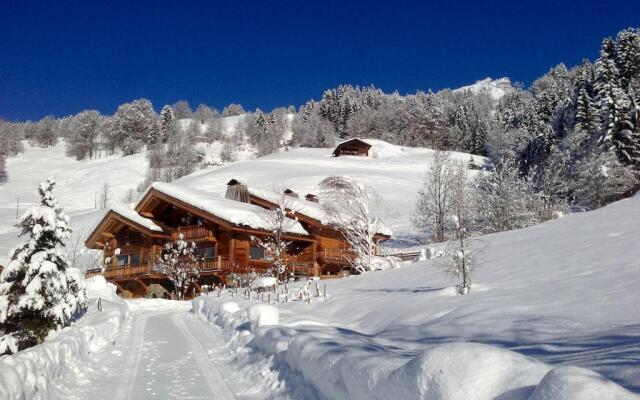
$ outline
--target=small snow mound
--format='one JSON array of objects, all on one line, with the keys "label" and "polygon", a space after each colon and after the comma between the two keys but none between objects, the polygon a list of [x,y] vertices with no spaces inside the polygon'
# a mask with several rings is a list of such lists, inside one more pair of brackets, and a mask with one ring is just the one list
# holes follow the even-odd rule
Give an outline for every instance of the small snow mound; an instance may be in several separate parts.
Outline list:
[{"label": "small snow mound", "polygon": [[381,381],[377,388],[379,392],[378,398],[406,398],[436,400],[496,399],[509,394],[504,398],[525,399],[549,369],[546,365],[512,351],[482,344],[461,342],[439,345],[427,350],[391,374],[388,379]]},{"label": "small snow mound", "polygon": [[270,326],[279,324],[279,309],[275,306],[264,304],[256,304],[248,307],[247,310],[247,315],[251,325],[251,330],[255,333],[258,328],[264,326]]},{"label": "small snow mound", "polygon": [[373,158],[388,158],[400,156],[404,154],[404,149],[400,146],[395,145],[385,141],[377,139],[364,139],[362,140],[372,146],[369,151],[369,156]]},{"label": "small snow mound", "polygon": [[219,305],[217,315],[215,321],[216,324],[222,327],[224,327],[233,322],[232,314],[236,313],[240,308],[238,304],[234,302],[224,302]]},{"label": "small snow mound", "polygon": [[102,275],[96,275],[85,280],[86,286],[87,297],[95,299],[99,298],[111,300],[115,302],[122,302],[121,298],[116,294],[117,287],[113,284],[106,281]]},{"label": "small snow mound", "polygon": [[593,399],[604,400],[613,400],[638,399],[638,397],[615,383],[604,378],[600,375],[592,371],[583,368],[568,366],[561,366],[553,369],[547,373],[528,400],[589,400]]},{"label": "small snow mound", "polygon": [[236,312],[240,309],[237,303],[233,302],[225,302],[221,304],[220,304],[218,312],[220,314],[231,314]]},{"label": "small snow mound", "polygon": [[275,277],[257,277],[252,283],[252,288],[255,289],[264,289],[268,288],[275,287],[277,283],[277,281]]}]

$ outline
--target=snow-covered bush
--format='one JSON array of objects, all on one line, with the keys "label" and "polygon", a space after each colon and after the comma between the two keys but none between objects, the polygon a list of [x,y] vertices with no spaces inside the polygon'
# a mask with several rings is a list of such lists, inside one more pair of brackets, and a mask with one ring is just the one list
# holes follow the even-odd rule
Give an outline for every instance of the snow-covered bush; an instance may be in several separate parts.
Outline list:
[{"label": "snow-covered bush", "polygon": [[50,178],[38,186],[42,205],[29,208],[19,220],[18,226],[22,228],[22,235],[28,235],[28,241],[10,251],[9,256],[10,261],[0,276],[0,329],[6,334],[0,341],[0,354],[8,352],[12,353],[42,342],[50,331],[69,325],[86,307],[85,283],[81,273],[77,269],[70,267],[63,247],[71,232],[68,216],[64,214],[52,192],[55,185],[54,179]]}]

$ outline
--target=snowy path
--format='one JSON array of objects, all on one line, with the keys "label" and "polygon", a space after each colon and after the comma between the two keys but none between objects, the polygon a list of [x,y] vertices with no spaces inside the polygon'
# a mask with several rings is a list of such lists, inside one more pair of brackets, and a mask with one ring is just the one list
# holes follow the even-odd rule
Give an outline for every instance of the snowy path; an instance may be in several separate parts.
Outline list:
[{"label": "snowy path", "polygon": [[185,312],[180,312],[158,314],[147,317],[141,337],[141,346],[138,350],[135,371],[135,378],[128,388],[128,399],[136,399],[154,397],[160,398],[219,399],[223,400],[236,398],[223,379],[215,365],[207,358],[207,352],[203,346],[189,331],[183,320],[187,317]]},{"label": "snowy path", "polygon": [[[56,388],[55,397],[67,399],[118,400],[153,399],[209,399],[224,400],[237,398],[223,377],[216,361],[213,357],[225,343],[200,321],[189,314],[188,303],[167,309],[143,309],[132,312],[131,319],[120,333],[115,345],[95,355],[95,365],[87,367],[85,371],[74,371],[73,376],[66,376],[62,381],[66,383]],[[236,388],[242,388],[248,382],[236,382]],[[238,376],[233,376],[234,381],[239,381]],[[228,376],[232,371],[224,371]]]}]

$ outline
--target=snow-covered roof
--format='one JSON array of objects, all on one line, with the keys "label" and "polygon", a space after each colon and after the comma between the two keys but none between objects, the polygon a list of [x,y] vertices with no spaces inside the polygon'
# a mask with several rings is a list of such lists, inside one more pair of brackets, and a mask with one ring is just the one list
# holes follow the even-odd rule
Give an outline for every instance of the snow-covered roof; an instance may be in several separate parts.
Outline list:
[{"label": "snow-covered roof", "polygon": [[109,210],[127,219],[152,231],[159,232],[163,232],[163,229],[159,226],[152,220],[144,217],[138,214],[135,210],[131,209],[128,205],[115,205]]},{"label": "snow-covered roof", "polygon": [[353,141],[358,141],[370,147],[372,145],[363,139],[358,137],[354,137],[356,138],[351,138],[338,143],[336,146],[336,148],[343,144]]},{"label": "snow-covered roof", "polygon": [[[211,192],[194,189],[170,183],[157,182],[152,184],[149,190],[155,190],[166,195],[199,209],[209,214],[235,225],[270,231],[273,227],[270,226],[269,219],[269,211],[258,206],[227,199]],[[303,235],[309,235],[299,222],[292,219],[284,229],[288,233]]]},{"label": "snow-covered roof", "polygon": [[[295,215],[297,213],[314,219],[325,225],[330,225],[336,222],[326,212],[321,204],[294,197],[288,196],[285,198],[288,206]],[[248,190],[251,195],[263,199],[272,203],[277,204],[281,201],[283,194],[273,191],[253,188],[249,186]],[[392,231],[381,222],[379,222],[377,233],[387,236],[392,236]]]}]

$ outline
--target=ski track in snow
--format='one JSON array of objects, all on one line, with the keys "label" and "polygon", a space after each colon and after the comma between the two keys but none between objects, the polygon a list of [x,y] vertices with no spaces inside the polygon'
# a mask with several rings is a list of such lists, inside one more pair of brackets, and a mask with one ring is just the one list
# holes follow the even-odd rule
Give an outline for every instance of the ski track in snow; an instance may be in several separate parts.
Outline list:
[{"label": "ski track in snow", "polygon": [[225,344],[219,337],[192,333],[202,322],[190,317],[185,307],[171,310],[141,310],[133,312],[130,323],[122,330],[113,348],[106,349],[100,356],[103,363],[100,372],[76,381],[77,387],[71,382],[57,393],[59,398],[125,400],[148,399],[205,399],[228,400],[237,398],[221,374],[215,361],[209,356]]}]

